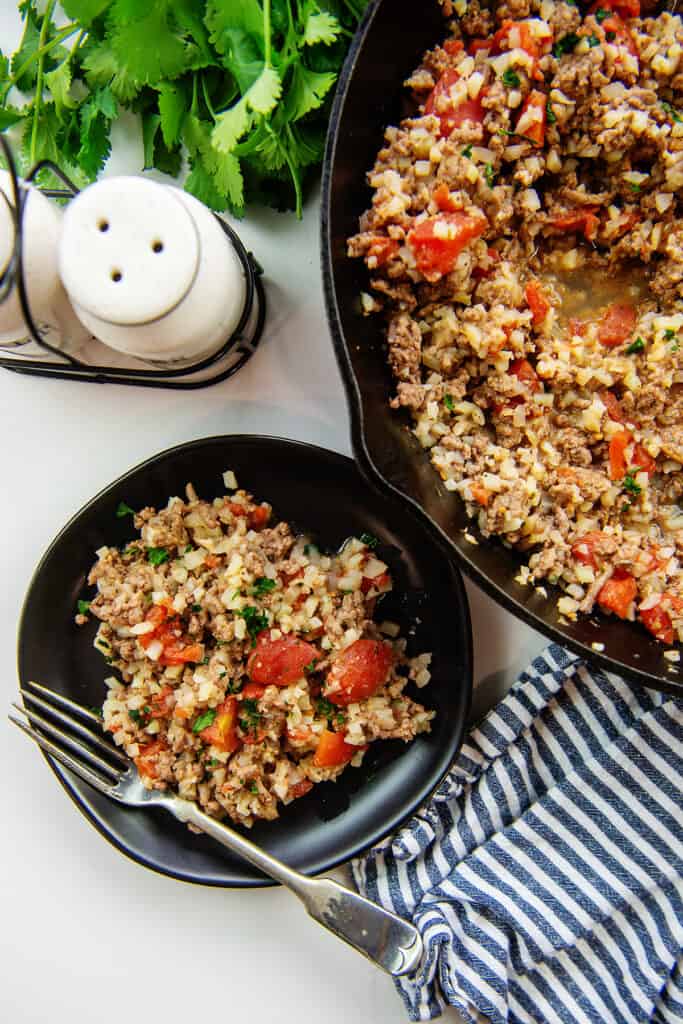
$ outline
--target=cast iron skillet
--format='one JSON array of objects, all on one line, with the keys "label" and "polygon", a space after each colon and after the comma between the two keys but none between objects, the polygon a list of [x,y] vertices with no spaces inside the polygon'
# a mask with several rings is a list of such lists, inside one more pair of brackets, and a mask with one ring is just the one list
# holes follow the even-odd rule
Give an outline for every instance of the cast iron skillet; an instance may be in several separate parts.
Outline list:
[{"label": "cast iron skillet", "polygon": [[[222,471],[232,468],[240,485],[273,504],[276,515],[311,533],[324,548],[335,549],[350,535],[368,532],[379,538],[378,554],[391,565],[396,591],[378,604],[377,615],[400,622],[414,652],[433,651],[433,679],[418,698],[438,712],[431,733],[407,745],[398,740],[371,746],[361,769],[347,771],[339,782],[323,784],[284,809],[279,820],[256,825],[249,834],[259,845],[304,872],[314,874],[350,858],[391,831],[430,796],[459,750],[468,713],[472,681],[472,664],[469,613],[461,577],[449,552],[445,554],[413,511],[389,492],[378,493],[363,479],[351,460],[317,447],[269,437],[225,436],[193,442],[168,450],[131,470],[94,498],[62,530],[41,561],[30,585],[20,622],[18,658],[20,679],[39,681],[87,706],[100,706],[105,694],[104,678],[112,672],[92,645],[97,623],[78,628],[73,622],[77,600],[91,593],[85,580],[100,545],[124,545],[135,536],[131,517],[117,518],[115,509],[122,499],[134,508],[165,505],[171,495],[183,495],[186,482],[192,481],[201,497],[211,498],[224,493]],[[59,767],[56,773],[75,802],[104,836],[125,853],[150,868],[184,880],[212,885],[253,886],[271,884],[259,872],[202,836],[194,835],[164,812],[130,810],[111,801]]]},{"label": "cast iron skillet", "polygon": [[[358,217],[370,204],[371,193],[364,178],[381,146],[384,128],[412,112],[402,82],[419,63],[422,53],[445,36],[445,23],[436,0],[417,5],[411,0],[373,0],[352,44],[340,77],[330,123],[323,173],[321,258],[327,311],[339,366],[343,376],[351,414],[353,449],[362,472],[370,479],[408,499],[407,505],[420,509],[459,557],[460,564],[494,599],[531,626],[593,662],[638,683],[679,694],[683,693],[683,668],[671,665],[663,656],[663,648],[642,627],[596,614],[572,624],[560,624],[556,609],[557,591],[547,584],[546,595],[514,583],[522,559],[499,544],[481,538],[476,546],[465,540],[465,527],[476,536],[461,500],[444,489],[426,454],[409,431],[409,414],[390,411],[387,401],[392,385],[383,350],[383,323],[381,317],[361,317],[358,294],[367,286],[367,271],[362,261],[346,258],[346,238],[358,231]],[[604,653],[597,654],[592,645],[604,643]]]}]

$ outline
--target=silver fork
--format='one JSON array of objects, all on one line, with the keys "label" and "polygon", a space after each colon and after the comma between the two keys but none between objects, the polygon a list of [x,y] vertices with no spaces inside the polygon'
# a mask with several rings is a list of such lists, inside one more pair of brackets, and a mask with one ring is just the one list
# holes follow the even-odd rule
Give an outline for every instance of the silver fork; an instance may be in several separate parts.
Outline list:
[{"label": "silver fork", "polygon": [[294,892],[303,903],[310,916],[394,977],[412,973],[420,962],[423,947],[420,935],[414,926],[329,878],[312,879],[301,874],[267,853],[233,829],[207,815],[194,803],[163,791],[145,789],[133,762],[102,735],[93,731],[89,724],[102,728],[98,715],[33,681],[21,687],[25,708],[13,702],[13,707],[28,720],[28,724],[10,713],[9,718],[47,753],[100,792],[120,803],[133,807],[161,806],[180,821],[192,824]]}]

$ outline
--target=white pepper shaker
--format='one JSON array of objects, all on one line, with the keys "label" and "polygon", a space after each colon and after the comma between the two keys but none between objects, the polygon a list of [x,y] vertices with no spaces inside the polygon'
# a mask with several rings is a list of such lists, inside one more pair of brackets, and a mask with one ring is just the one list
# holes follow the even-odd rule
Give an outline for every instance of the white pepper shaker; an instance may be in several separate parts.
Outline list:
[{"label": "white pepper shaker", "polygon": [[[19,182],[19,188],[25,195],[24,212],[22,224],[22,260],[26,295],[31,316],[41,336],[49,337],[50,343],[65,349],[77,348],[90,337],[90,333],[75,315],[57,272],[57,252],[62,216],[60,208],[36,188]],[[6,269],[12,257],[15,244],[14,195],[8,171],[0,171],[0,250],[0,273]],[[7,297],[0,304],[0,344],[22,344],[30,338],[29,329],[22,312],[17,286],[15,282]]]},{"label": "white pepper shaker", "polygon": [[59,274],[80,320],[103,343],[120,352],[152,363],[187,365],[215,353],[233,333],[245,308],[246,276],[233,245],[214,215],[196,199],[179,189],[162,185],[141,177],[121,176],[102,180],[79,193],[66,208],[58,256]]}]

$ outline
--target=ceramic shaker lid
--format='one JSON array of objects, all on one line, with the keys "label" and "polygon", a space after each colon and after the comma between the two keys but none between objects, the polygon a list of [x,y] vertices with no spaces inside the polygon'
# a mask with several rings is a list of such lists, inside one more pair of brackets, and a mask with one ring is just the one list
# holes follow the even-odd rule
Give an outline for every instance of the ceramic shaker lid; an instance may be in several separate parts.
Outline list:
[{"label": "ceramic shaker lid", "polygon": [[72,301],[101,320],[123,325],[148,323],[165,315],[181,302],[193,284],[200,263],[200,242],[192,217],[170,189],[140,177],[123,176],[100,180],[75,197],[65,211],[59,249],[59,274]]}]

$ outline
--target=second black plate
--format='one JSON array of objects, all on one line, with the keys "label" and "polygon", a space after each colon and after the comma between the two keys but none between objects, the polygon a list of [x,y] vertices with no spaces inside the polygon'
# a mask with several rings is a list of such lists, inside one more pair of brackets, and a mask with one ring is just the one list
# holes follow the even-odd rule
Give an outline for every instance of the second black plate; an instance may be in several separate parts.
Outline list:
[{"label": "second black plate", "polygon": [[[87,706],[102,705],[108,666],[92,646],[96,623],[80,628],[74,625],[75,604],[85,591],[87,574],[101,545],[122,545],[134,536],[130,517],[116,519],[116,507],[122,499],[135,508],[165,505],[171,495],[182,495],[189,480],[206,499],[223,493],[222,471],[232,468],[241,486],[273,504],[277,516],[312,534],[324,548],[335,549],[350,535],[370,532],[379,538],[381,556],[392,566],[396,592],[388,596],[380,614],[399,621],[417,651],[433,651],[433,678],[419,698],[438,712],[431,733],[406,746],[400,740],[373,745],[360,770],[348,769],[338,782],[316,786],[310,794],[283,809],[279,820],[255,825],[250,834],[253,840],[282,860],[307,873],[316,874],[355,855],[384,836],[427,799],[459,750],[467,719],[472,683],[471,635],[468,608],[460,573],[418,517],[394,496],[372,491],[349,458],[309,445],[267,437],[225,436],[185,444],[160,454],[130,471],[93,499],[62,530],[38,566],[26,598],[19,630],[19,673],[22,680],[34,679]],[[131,810],[117,805],[65,771],[57,772],[74,801],[105,837],[131,857],[153,869],[184,880],[212,885],[255,886],[270,882],[250,866],[230,856],[207,837],[194,835],[164,812]]]}]

